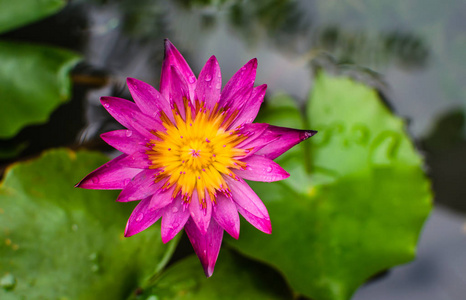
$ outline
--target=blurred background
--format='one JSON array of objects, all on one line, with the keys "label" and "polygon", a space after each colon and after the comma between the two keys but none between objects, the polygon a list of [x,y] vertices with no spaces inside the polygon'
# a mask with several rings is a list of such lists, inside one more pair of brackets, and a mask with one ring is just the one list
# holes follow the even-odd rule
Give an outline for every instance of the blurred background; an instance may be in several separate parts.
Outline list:
[{"label": "blurred background", "polygon": [[290,0],[237,1],[221,0],[108,0],[77,0],[68,2],[61,11],[40,21],[3,33],[0,37],[2,41],[19,41],[64,48],[82,55],[82,60],[71,71],[72,88],[71,100],[56,109],[46,124],[29,126],[21,130],[16,136],[0,139],[0,156],[3,170],[12,161],[37,155],[44,149],[63,146],[110,150],[97,138],[100,133],[119,128],[100,105],[99,96],[108,95],[131,98],[125,86],[126,77],[134,77],[158,87],[163,51],[163,38],[169,38],[184,56],[196,75],[211,55],[215,54],[220,63],[224,78],[230,78],[236,70],[251,58],[256,57],[259,63],[256,85],[268,83],[267,97],[282,93],[290,95],[300,103],[305,103],[312,88],[316,66],[335,73],[346,74],[376,88],[393,112],[407,121],[408,130],[425,159],[425,168],[432,181],[436,205],[424,228],[420,241],[417,259],[412,263],[395,268],[374,279],[359,289],[353,300],[386,299],[461,300],[466,296],[466,183],[466,132],[465,123],[466,101],[466,2],[459,0],[431,1],[427,0],[342,0],[338,1]]}]

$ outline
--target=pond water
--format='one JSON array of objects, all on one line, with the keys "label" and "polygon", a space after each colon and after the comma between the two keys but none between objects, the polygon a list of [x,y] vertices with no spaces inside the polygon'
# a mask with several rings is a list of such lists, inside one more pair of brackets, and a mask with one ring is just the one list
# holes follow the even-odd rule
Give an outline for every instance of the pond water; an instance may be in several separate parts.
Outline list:
[{"label": "pond water", "polygon": [[[203,0],[152,1],[148,0],[134,1],[127,0],[113,1],[73,1],[59,14],[33,25],[5,34],[4,38],[32,41],[62,46],[84,54],[84,62],[73,71],[75,87],[72,101],[56,110],[48,124],[26,128],[14,139],[1,141],[0,145],[16,144],[28,140],[30,146],[24,151],[23,156],[33,155],[50,146],[83,145],[99,148],[104,147],[94,139],[98,134],[117,127],[101,107],[98,100],[101,95],[112,95],[129,98],[125,85],[125,77],[135,77],[157,86],[163,52],[163,38],[169,38],[184,55],[196,74],[211,55],[215,54],[219,61],[224,78],[230,78],[239,67],[253,57],[257,57],[259,64],[256,84],[268,83],[268,97],[281,92],[292,95],[300,104],[307,100],[317,68],[325,68],[333,72],[347,74],[377,88],[394,112],[408,121],[408,129],[426,156],[427,170],[432,178],[437,203],[457,211],[465,212],[466,148],[464,118],[466,103],[466,2],[461,0],[432,1],[418,0],[409,1],[395,0],[366,1],[362,0],[293,1],[279,0],[251,1]],[[457,299],[459,287],[447,278],[442,283],[455,292],[443,294],[416,293],[416,289],[424,289],[422,283],[407,286],[400,282],[389,281],[394,275],[390,274],[386,280],[387,284],[374,292],[370,285],[357,294],[355,299],[372,299],[381,293],[388,296],[376,299]],[[433,225],[426,226],[426,233],[431,239],[443,234],[441,228],[449,229],[447,220],[452,217],[441,208],[441,213],[434,212]],[[431,261],[441,252],[426,254],[421,251],[419,261]],[[406,272],[431,272],[417,266]],[[458,225],[464,222],[464,215],[455,216]],[[456,238],[464,240],[464,232],[458,231]],[[396,290],[402,286],[404,290],[391,293],[391,289]],[[466,276],[463,270],[455,270],[462,276]],[[448,272],[441,271],[442,276],[448,276]],[[435,235],[430,235],[431,230],[437,230]],[[417,276],[407,276],[406,281]]]}]

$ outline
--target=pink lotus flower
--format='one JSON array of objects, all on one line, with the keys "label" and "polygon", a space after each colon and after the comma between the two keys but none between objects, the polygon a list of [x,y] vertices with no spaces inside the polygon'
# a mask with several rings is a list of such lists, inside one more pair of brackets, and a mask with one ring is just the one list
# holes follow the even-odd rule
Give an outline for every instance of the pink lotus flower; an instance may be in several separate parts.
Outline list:
[{"label": "pink lotus flower", "polygon": [[86,176],[76,187],[90,189],[122,189],[117,201],[123,202],[141,200],[130,216],[125,229],[125,236],[129,237],[144,230],[161,218],[161,236],[164,243],[168,242],[184,227],[208,277],[212,275],[221,245],[224,230],[237,240],[239,236],[240,221],[238,212],[251,224],[265,233],[271,234],[271,222],[266,208],[259,198],[243,179],[268,182],[285,179],[290,175],[273,160],[295,145],[317,133],[310,130],[298,130],[273,126],[262,123],[253,123],[265,95],[266,84],[254,88],[257,64],[256,59],[252,59],[232,77],[221,92],[222,81],[220,67],[214,55],[209,59],[197,78],[176,48],[166,39],[160,86],[160,93],[153,87],[137,79],[127,78],[127,84],[135,102],[113,97],[102,97],[101,102],[110,114],[127,129],[108,132],[101,135],[103,140],[123,153]]}]

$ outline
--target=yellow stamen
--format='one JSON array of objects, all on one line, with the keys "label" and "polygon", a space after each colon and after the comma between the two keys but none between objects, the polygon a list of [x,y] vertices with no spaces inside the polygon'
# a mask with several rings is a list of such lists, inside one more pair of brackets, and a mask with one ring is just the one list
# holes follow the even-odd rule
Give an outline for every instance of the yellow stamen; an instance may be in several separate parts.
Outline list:
[{"label": "yellow stamen", "polygon": [[166,177],[167,181],[162,188],[168,189],[174,185],[173,198],[180,194],[182,199],[187,202],[192,198],[192,193],[196,191],[201,205],[205,207],[207,201],[215,202],[217,192],[229,194],[229,188],[222,176],[236,177],[230,169],[244,169],[247,165],[237,158],[243,156],[250,150],[237,148],[235,147],[248,137],[241,134],[235,129],[227,131],[228,126],[235,120],[237,112],[228,113],[217,105],[210,110],[206,108],[204,102],[195,101],[194,108],[187,99],[183,99],[185,112],[182,116],[179,108],[175,105],[173,109],[174,123],[161,111],[160,117],[166,132],[153,132],[155,138],[151,140],[150,149],[146,152],[151,162],[150,169],[161,169],[156,175],[155,181],[160,181]]}]

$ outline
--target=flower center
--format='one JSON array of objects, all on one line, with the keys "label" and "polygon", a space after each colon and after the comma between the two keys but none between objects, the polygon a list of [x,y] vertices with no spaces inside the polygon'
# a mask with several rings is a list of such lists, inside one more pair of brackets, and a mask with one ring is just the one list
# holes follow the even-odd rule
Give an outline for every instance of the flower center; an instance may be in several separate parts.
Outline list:
[{"label": "flower center", "polygon": [[181,194],[183,200],[187,202],[191,199],[193,192],[197,191],[198,199],[202,205],[209,197],[211,201],[215,201],[218,192],[229,194],[229,187],[222,176],[237,177],[230,169],[238,169],[245,168],[246,164],[240,160],[249,150],[237,148],[238,145],[248,137],[240,134],[238,129],[226,130],[233,120],[235,115],[220,109],[217,106],[210,110],[198,104],[195,109],[185,101],[186,115],[183,119],[176,106],[173,110],[175,122],[171,122],[165,114],[161,113],[162,124],[166,128],[166,132],[158,131],[153,133],[155,137],[150,143],[150,150],[146,151],[151,162],[150,168],[159,170],[155,177],[156,182],[166,178],[167,180],[161,189],[168,189],[174,187],[172,198]]}]

